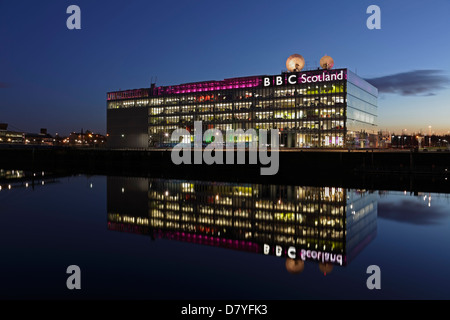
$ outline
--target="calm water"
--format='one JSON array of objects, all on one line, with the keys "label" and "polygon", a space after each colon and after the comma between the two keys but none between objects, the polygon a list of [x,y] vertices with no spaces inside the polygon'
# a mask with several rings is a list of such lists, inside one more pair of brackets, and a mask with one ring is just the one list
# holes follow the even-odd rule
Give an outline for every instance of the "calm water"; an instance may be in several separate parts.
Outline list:
[{"label": "calm water", "polygon": [[[344,189],[333,187],[282,186],[96,176],[77,176],[59,178],[39,177],[33,186],[28,180],[12,180],[2,183],[0,194],[0,215],[2,229],[0,233],[0,299],[28,298],[186,299],[449,299],[450,279],[447,272],[450,261],[450,196],[445,194],[409,194],[398,192]],[[66,284],[68,265],[78,265],[81,269],[81,290],[67,290]],[[369,290],[366,286],[368,265],[379,265],[381,272],[381,290]],[[293,253],[297,260],[289,259]]]}]

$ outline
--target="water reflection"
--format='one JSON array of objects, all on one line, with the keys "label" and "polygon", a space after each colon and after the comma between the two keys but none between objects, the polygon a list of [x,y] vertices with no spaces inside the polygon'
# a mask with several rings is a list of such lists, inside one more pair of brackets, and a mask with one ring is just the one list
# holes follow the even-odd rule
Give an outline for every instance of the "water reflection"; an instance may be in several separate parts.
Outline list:
[{"label": "water reflection", "polygon": [[[413,197],[405,197],[406,193],[394,192],[382,192],[381,194],[379,207],[380,209],[379,218],[407,224],[423,226],[440,225],[448,216],[448,205],[450,197],[450,194],[415,193]],[[433,207],[431,210],[432,204],[433,202]]]},{"label": "water reflection", "polygon": [[29,187],[33,189],[38,186],[44,186],[45,184],[58,182],[57,178],[54,174],[42,171],[36,172],[27,171],[21,170],[10,170],[0,169],[0,191],[4,190],[8,190],[25,188],[29,188]]},{"label": "water reflection", "polygon": [[[362,299],[384,298],[389,299],[448,299],[449,278],[445,277],[450,258],[446,251],[450,242],[450,195],[418,192],[353,190],[329,187],[316,188],[297,186],[248,184],[94,176],[60,176],[46,172],[19,172],[4,172],[0,182],[0,195],[2,230],[0,237],[2,258],[0,298],[97,298],[166,299],[230,299]],[[82,291],[75,293],[66,289],[66,267],[73,263],[82,267]],[[382,291],[367,290],[367,267],[374,264],[382,269]]]},{"label": "water reflection", "polygon": [[245,184],[214,182],[114,177],[107,177],[107,195],[108,229],[116,231],[147,235],[154,239],[168,239],[280,257],[286,259],[285,267],[289,273],[296,274],[303,272],[305,263],[317,263],[319,271],[325,274],[330,273],[335,265],[346,266],[375,237],[377,228],[377,194],[364,190],[350,190],[334,187],[314,187],[279,185]]}]

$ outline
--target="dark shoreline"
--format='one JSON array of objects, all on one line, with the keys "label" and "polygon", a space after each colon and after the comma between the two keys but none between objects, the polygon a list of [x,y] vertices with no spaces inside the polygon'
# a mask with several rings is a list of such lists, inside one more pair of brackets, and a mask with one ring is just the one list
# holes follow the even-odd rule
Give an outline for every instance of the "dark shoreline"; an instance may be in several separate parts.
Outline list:
[{"label": "dark shoreline", "polygon": [[59,175],[87,174],[92,175],[134,176],[175,179],[220,181],[244,183],[283,184],[318,186],[324,185],[375,190],[396,190],[414,192],[439,192],[450,193],[450,181],[449,177],[450,165],[450,152],[379,151],[373,150],[332,151],[312,150],[279,151],[279,172],[275,175],[260,176],[260,164],[231,165],[227,164],[219,165],[196,164],[186,165],[176,165],[172,163],[170,150],[120,150],[65,148],[51,147],[0,148],[0,169],[17,169],[33,171],[49,171]]}]

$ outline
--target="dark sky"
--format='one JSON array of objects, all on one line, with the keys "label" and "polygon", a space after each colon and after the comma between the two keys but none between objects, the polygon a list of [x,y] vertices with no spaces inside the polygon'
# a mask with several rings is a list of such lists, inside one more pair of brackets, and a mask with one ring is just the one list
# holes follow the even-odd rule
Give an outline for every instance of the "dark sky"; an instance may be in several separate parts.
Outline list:
[{"label": "dark sky", "polygon": [[[37,132],[44,126],[52,134],[90,129],[97,132],[106,133],[106,92],[115,90],[148,87],[151,77],[158,77],[157,85],[167,85],[198,81],[217,80],[233,77],[280,73],[288,56],[294,53],[303,54],[309,67],[316,67],[321,57],[327,53],[335,59],[335,67],[345,67],[374,82],[380,89],[378,124],[380,129],[417,131],[421,129],[427,132],[429,124],[438,133],[450,131],[450,94],[449,85],[450,61],[447,57],[450,50],[448,35],[450,31],[450,1],[319,1],[208,1],[80,0],[11,1],[1,0],[0,5],[0,122],[10,123],[10,129]],[[367,7],[376,3],[381,9],[381,30],[370,30],[366,27]],[[81,8],[81,30],[67,30],[67,7],[74,4]]]}]

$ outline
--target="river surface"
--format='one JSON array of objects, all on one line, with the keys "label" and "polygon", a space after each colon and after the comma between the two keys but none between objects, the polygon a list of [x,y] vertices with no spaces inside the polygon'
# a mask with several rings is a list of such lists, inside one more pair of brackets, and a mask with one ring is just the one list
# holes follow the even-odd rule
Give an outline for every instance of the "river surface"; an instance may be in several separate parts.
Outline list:
[{"label": "river surface", "polygon": [[[0,217],[1,221],[0,244],[0,299],[266,299],[270,300],[321,299],[450,299],[450,278],[447,273],[450,262],[450,198],[448,194],[401,192],[397,191],[344,189],[336,186],[317,187],[229,183],[206,181],[171,180],[127,177],[86,176],[54,177],[39,174],[33,179],[21,171],[4,173],[0,193]],[[379,271],[368,273],[368,266],[377,266]],[[80,271],[68,271],[68,266],[78,266]],[[82,288],[69,290],[68,286],[77,284]]]}]

